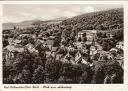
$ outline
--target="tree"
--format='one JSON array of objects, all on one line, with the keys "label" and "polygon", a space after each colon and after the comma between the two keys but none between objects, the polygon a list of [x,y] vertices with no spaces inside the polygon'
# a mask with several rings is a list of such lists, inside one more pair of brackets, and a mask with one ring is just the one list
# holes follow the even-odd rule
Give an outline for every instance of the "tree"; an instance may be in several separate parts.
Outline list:
[{"label": "tree", "polygon": [[35,44],[35,43],[34,39],[30,37],[29,40],[28,38],[29,43],[34,44]]},{"label": "tree", "polygon": [[97,68],[95,70],[95,74],[94,79],[96,84],[102,84],[104,81],[105,76],[104,69],[105,65],[103,65],[105,64],[101,65]]},{"label": "tree", "polygon": [[11,70],[14,68],[11,66],[5,66],[4,64],[3,69],[3,83],[5,84],[9,84],[9,80],[7,79],[9,79],[9,75],[12,75]]},{"label": "tree", "polygon": [[51,55],[49,58],[48,56],[45,66],[46,78],[45,83],[56,83],[59,77],[60,77],[60,74],[61,64],[62,66],[61,61],[56,60],[55,61]]},{"label": "tree", "polygon": [[102,38],[107,38],[107,37],[106,33],[103,33],[102,36]]},{"label": "tree", "polygon": [[45,71],[42,65],[38,65],[38,66],[37,70],[36,68],[33,74],[33,80],[32,78],[33,82],[31,83],[35,84],[39,84],[44,83],[45,75]]},{"label": "tree", "polygon": [[24,46],[28,44],[28,40],[26,39],[22,39],[21,44]]},{"label": "tree", "polygon": [[87,37],[85,37],[87,36],[83,37],[82,42],[86,42],[87,41]]},{"label": "tree", "polygon": [[110,76],[113,83],[123,83],[123,71],[122,67],[115,62],[113,63],[109,63],[106,67],[105,65],[106,68],[104,70],[106,76]]},{"label": "tree", "polygon": [[106,62],[97,64],[99,66],[96,66],[95,71],[95,83],[99,84],[104,83],[112,83],[110,82],[115,83],[123,83],[123,70],[121,66],[115,61],[108,61],[110,62]]},{"label": "tree", "polygon": [[79,83],[81,81],[79,81],[81,76],[83,72],[81,66],[79,65],[73,65],[72,70],[71,74],[72,72],[72,77],[73,83]]},{"label": "tree", "polygon": [[7,47],[5,46],[9,45],[9,43],[7,39],[3,39],[3,47]]},{"label": "tree", "polygon": [[123,34],[123,29],[119,29],[119,31],[118,29],[114,36],[115,39],[119,41],[122,41],[124,37]]},{"label": "tree", "polygon": [[75,41],[75,33],[73,32],[71,32],[70,37],[73,42]]},{"label": "tree", "polygon": [[20,81],[22,84],[30,84],[32,80],[31,79],[32,75],[31,77],[32,74],[31,74],[29,69],[27,65],[26,65],[23,67],[22,74]]},{"label": "tree", "polygon": [[60,41],[61,41],[59,37],[55,37],[54,41],[53,42],[53,46],[56,47],[60,46]]},{"label": "tree", "polygon": [[73,75],[72,72],[73,65],[70,63],[63,63],[62,66],[61,71],[61,75],[64,76],[69,77],[67,78],[72,78]]},{"label": "tree", "polygon": [[85,32],[82,36],[82,37],[86,37],[86,33]]},{"label": "tree", "polygon": [[81,42],[81,37],[80,38],[79,36],[78,41]]},{"label": "tree", "polygon": [[111,48],[108,42],[104,41],[103,40],[102,46],[104,51],[107,51],[111,49]]},{"label": "tree", "polygon": [[66,40],[65,39],[65,38],[61,41],[62,45],[66,46],[68,44]]},{"label": "tree", "polygon": [[97,37],[100,38],[102,37],[102,33],[101,32],[97,32]]}]

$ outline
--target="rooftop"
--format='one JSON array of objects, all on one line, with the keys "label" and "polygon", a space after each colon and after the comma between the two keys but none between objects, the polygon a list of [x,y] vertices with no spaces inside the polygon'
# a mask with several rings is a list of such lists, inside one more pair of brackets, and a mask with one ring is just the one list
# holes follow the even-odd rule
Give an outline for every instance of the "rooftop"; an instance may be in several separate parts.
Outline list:
[{"label": "rooftop", "polygon": [[48,40],[46,41],[47,45],[53,45],[53,40]]},{"label": "rooftop", "polygon": [[24,48],[22,47],[16,47],[13,45],[9,45],[4,48],[10,51],[12,51],[23,52],[24,50]]},{"label": "rooftop", "polygon": [[54,52],[56,52],[58,49],[58,47],[52,47],[51,51]]},{"label": "rooftop", "polygon": [[98,32],[95,30],[83,30],[78,32],[82,33],[89,32],[94,33]]}]

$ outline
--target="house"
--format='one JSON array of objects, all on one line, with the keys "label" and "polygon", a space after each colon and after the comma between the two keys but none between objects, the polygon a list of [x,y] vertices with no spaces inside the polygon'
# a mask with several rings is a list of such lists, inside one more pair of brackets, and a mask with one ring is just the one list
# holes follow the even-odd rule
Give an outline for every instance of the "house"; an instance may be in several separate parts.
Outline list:
[{"label": "house", "polygon": [[112,61],[113,60],[115,59],[114,55],[110,52],[107,52],[107,56],[108,60]]},{"label": "house", "polygon": [[30,43],[28,43],[25,47],[27,48],[30,53],[34,53],[32,52],[38,53],[38,50],[36,50],[34,45]]},{"label": "house", "polygon": [[55,38],[55,36],[50,36],[49,38],[52,40],[56,39]]},{"label": "house", "polygon": [[52,50],[53,42],[53,40],[49,40],[45,41],[50,50]]},{"label": "house", "polygon": [[21,44],[21,40],[17,39],[13,40],[13,38],[10,38],[8,39],[9,45],[20,45]]},{"label": "house", "polygon": [[8,41],[10,46],[11,45],[13,44],[13,38],[9,38]]},{"label": "house", "polygon": [[18,37],[18,39],[23,39],[25,37],[30,37],[32,35],[30,34],[20,34]]},{"label": "house", "polygon": [[65,46],[62,44],[60,44],[60,47],[64,48]]},{"label": "house", "polygon": [[117,48],[122,49],[123,49],[124,44],[122,40],[120,43],[119,41],[116,45]]},{"label": "house", "polygon": [[122,56],[118,55],[116,58],[116,60],[123,69],[124,66],[124,58]]},{"label": "house", "polygon": [[96,43],[95,46],[97,47],[97,51],[99,51],[103,50],[103,48],[100,44]]},{"label": "house", "polygon": [[99,54],[100,52],[100,56],[98,60],[99,61],[107,61],[107,52],[105,51],[100,51]]},{"label": "house", "polygon": [[90,46],[91,46],[92,42],[93,41],[87,41],[86,40],[85,45]]},{"label": "house", "polygon": [[86,53],[86,55],[89,51],[86,47],[82,47],[81,50],[82,53]]},{"label": "house", "polygon": [[78,34],[78,39],[79,37],[82,38],[84,33],[86,33],[86,31],[82,30],[84,31],[79,31]]},{"label": "house", "polygon": [[63,54],[56,54],[56,60],[60,60],[63,56]]},{"label": "house", "polygon": [[68,51],[66,47],[59,47],[56,53],[59,54],[61,54],[66,55]]},{"label": "house", "polygon": [[81,43],[83,42],[75,42],[75,46],[79,49],[81,49],[83,44]]},{"label": "house", "polygon": [[74,57],[73,56],[69,54],[69,51],[61,60],[62,62],[75,64]]},{"label": "house", "polygon": [[83,56],[80,52],[79,50],[76,54],[75,58],[75,62],[76,64],[80,63],[87,64],[88,63],[85,57],[83,57]]},{"label": "house", "polygon": [[9,45],[4,48],[5,49],[11,52],[15,51],[19,52],[23,52],[24,50],[24,48],[20,46],[19,48],[19,46]]},{"label": "house", "polygon": [[111,48],[110,51],[111,53],[113,51],[118,52],[119,49],[117,48]]},{"label": "house", "polygon": [[56,52],[58,51],[58,47],[52,47],[51,51],[51,55],[54,57],[56,57]]},{"label": "house", "polygon": [[113,38],[114,36],[115,35],[111,32],[106,32],[107,39],[108,38]]},{"label": "house", "polygon": [[17,40],[13,40],[13,44],[16,46],[21,45],[21,40],[15,39]]},{"label": "house", "polygon": [[81,51],[78,51],[75,57],[75,62],[77,63],[82,57],[81,53],[79,52]]},{"label": "house", "polygon": [[14,43],[19,44],[21,43],[21,40],[16,39],[15,41],[14,39]]},{"label": "house", "polygon": [[83,31],[79,31],[78,34],[77,38],[79,38],[83,39],[83,34],[87,33],[86,34],[86,36],[88,41],[92,41],[94,37],[95,39],[96,37],[96,35],[97,31],[95,30],[81,30]]},{"label": "house", "polygon": [[66,50],[68,49],[63,46],[62,46],[59,48],[58,49],[56,53],[56,60],[61,60],[59,59],[63,58],[63,56],[67,54],[68,51]]},{"label": "house", "polygon": [[75,48],[73,46],[69,46],[67,49],[69,51],[75,51]]},{"label": "house", "polygon": [[97,47],[92,45],[90,48],[90,55],[93,55],[97,53]]},{"label": "house", "polygon": [[98,61],[109,61],[110,59],[110,61],[114,60],[114,55],[111,54],[111,52],[102,51],[98,52],[100,53],[100,57],[99,57]]},{"label": "house", "polygon": [[95,71],[95,72],[99,70],[99,68],[105,65],[106,63],[106,61],[93,61],[94,66],[95,68],[94,67]]},{"label": "house", "polygon": [[51,54],[51,52],[49,51],[44,52],[46,53],[46,55],[50,56]]},{"label": "house", "polygon": [[6,65],[12,65],[14,60],[12,59],[15,59],[17,54],[17,53],[21,53],[24,52],[24,48],[22,47],[11,45],[9,45],[4,48],[5,55],[4,56],[6,57],[4,57],[6,61]]},{"label": "house", "polygon": [[51,52],[57,52],[58,48],[59,47],[52,47]]}]

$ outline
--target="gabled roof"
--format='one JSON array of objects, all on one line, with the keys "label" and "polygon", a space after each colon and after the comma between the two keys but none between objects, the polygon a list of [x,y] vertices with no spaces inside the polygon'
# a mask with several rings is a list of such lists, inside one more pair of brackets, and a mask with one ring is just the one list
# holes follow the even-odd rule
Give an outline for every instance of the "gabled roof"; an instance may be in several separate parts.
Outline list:
[{"label": "gabled roof", "polygon": [[64,47],[60,47],[57,52],[57,54],[63,54],[67,53],[67,49]]},{"label": "gabled roof", "polygon": [[93,62],[95,66],[95,69],[99,69],[98,68],[105,65],[107,63],[104,61],[95,61]]},{"label": "gabled roof", "polygon": [[54,52],[56,52],[58,49],[58,47],[52,47],[51,51]]},{"label": "gabled roof", "polygon": [[27,49],[31,52],[38,52],[38,50],[36,50],[34,45],[30,43],[26,45]]},{"label": "gabled roof", "polygon": [[79,50],[76,54],[75,59],[75,61],[78,61],[82,56]]},{"label": "gabled roof", "polygon": [[87,64],[87,59],[82,55],[80,51],[78,51],[75,58],[75,62],[76,64],[79,63]]},{"label": "gabled roof", "polygon": [[121,41],[117,43],[117,45],[121,44],[125,44],[123,43],[125,42]]},{"label": "gabled roof", "polygon": [[47,45],[53,45],[53,40],[48,40],[46,41]]},{"label": "gabled roof", "polygon": [[116,48],[111,48],[110,51],[116,51],[117,53],[118,49],[119,48],[114,47]]},{"label": "gabled roof", "polygon": [[92,33],[96,33],[98,31],[94,30],[83,30],[78,32],[83,33],[88,32]]},{"label": "gabled roof", "polygon": [[[74,58],[68,53],[63,57],[62,57],[61,61],[63,62],[70,63],[75,63],[74,60]],[[71,59],[68,59],[69,58]]]},{"label": "gabled roof", "polygon": [[115,58],[118,60],[120,60],[124,58],[120,55],[119,55]]},{"label": "gabled roof", "polygon": [[90,41],[86,41],[85,44],[87,45],[91,45],[93,43]]},{"label": "gabled roof", "polygon": [[107,54],[107,52],[102,50],[103,51],[98,52],[101,54]]},{"label": "gabled roof", "polygon": [[12,51],[23,52],[24,50],[24,48],[22,47],[16,47],[13,45],[9,45],[4,48],[10,51]]},{"label": "gabled roof", "polygon": [[50,36],[50,38],[54,39],[56,37],[54,36]]},{"label": "gabled roof", "polygon": [[15,39],[17,40],[14,40],[15,43],[21,43],[21,40]]}]

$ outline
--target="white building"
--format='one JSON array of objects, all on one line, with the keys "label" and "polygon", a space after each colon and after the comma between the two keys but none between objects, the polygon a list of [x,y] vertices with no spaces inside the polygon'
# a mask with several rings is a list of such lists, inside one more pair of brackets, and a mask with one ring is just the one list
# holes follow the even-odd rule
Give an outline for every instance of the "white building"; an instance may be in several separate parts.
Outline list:
[{"label": "white building", "polygon": [[78,51],[75,57],[75,62],[76,64],[80,63],[87,64],[88,63],[85,57],[83,57],[81,53],[79,52],[81,51]]},{"label": "white building", "polygon": [[88,41],[92,41],[94,37],[95,39],[97,31],[95,30],[81,30],[83,31],[79,31],[78,34],[78,39],[80,36],[81,40],[83,38],[83,34],[85,34],[86,32],[86,36]]},{"label": "white building", "polygon": [[20,53],[24,52],[24,48],[19,46],[9,45],[5,47],[4,50],[5,54],[4,57],[5,55],[6,65],[12,65],[14,61],[13,59],[17,58],[16,57],[15,53],[17,52]]},{"label": "white building", "polygon": [[118,42],[116,45],[117,48],[122,49],[123,49],[124,44],[121,40],[121,42]]}]

